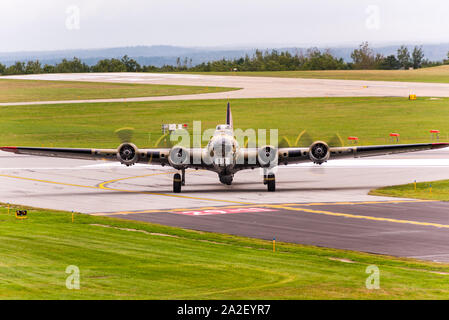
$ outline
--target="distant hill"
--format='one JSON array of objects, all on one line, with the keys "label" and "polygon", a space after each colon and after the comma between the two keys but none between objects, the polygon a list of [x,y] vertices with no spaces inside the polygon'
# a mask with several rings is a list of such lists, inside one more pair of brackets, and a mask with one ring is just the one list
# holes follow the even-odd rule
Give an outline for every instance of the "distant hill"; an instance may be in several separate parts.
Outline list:
[{"label": "distant hill", "polygon": [[140,64],[147,65],[161,66],[165,64],[170,65],[176,65],[176,61],[179,56],[183,61],[185,58],[192,59],[192,64],[198,64],[204,62],[225,58],[232,58],[244,56],[246,54],[253,54],[255,50],[247,50],[243,49],[231,50],[203,48],[193,48],[170,46],[138,46],[134,47],[124,47],[100,49],[83,49],[71,50],[49,51],[23,52],[18,52],[0,53],[0,62],[8,66],[18,61],[40,60],[42,64],[54,64],[60,62],[63,58],[70,59],[74,57],[79,58],[88,65],[95,65],[99,60],[107,58],[120,58],[126,55],[137,60]]},{"label": "distant hill", "polygon": [[[53,64],[58,63],[65,58],[70,59],[76,56],[89,65],[95,65],[100,59],[111,58],[120,58],[125,55],[133,58],[143,65],[153,65],[159,67],[163,65],[175,65],[178,57],[183,61],[186,57],[194,65],[206,62],[225,58],[230,59],[242,57],[246,55],[254,55],[256,48],[238,48],[234,49],[222,48],[183,47],[173,46],[161,45],[159,46],[145,46],[123,47],[99,49],[86,49],[66,50],[50,51],[18,52],[0,53],[0,62],[8,66],[18,61],[40,60],[42,64]],[[425,58],[434,61],[440,61],[446,58],[449,50],[449,43],[442,44],[429,44],[423,45]],[[356,48],[352,47],[332,47],[329,48],[334,55],[347,61],[351,61],[350,54]],[[375,51],[385,55],[395,54],[397,49],[401,45],[393,45],[389,46],[379,47],[374,48]],[[301,51],[305,52],[307,48],[286,47],[284,48],[257,48],[263,50],[267,50],[276,49],[280,51],[287,51],[294,53]],[[409,45],[408,48],[413,48],[413,45]]]}]

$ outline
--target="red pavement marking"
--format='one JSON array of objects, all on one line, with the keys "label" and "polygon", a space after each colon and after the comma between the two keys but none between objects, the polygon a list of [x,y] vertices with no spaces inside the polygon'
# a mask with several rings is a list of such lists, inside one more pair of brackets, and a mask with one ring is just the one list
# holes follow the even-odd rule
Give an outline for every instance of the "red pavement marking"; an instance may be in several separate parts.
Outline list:
[{"label": "red pavement marking", "polygon": [[171,212],[173,213],[187,215],[195,216],[212,215],[223,214],[244,213],[270,212],[277,211],[279,210],[264,208],[233,208],[231,209],[222,209],[204,210],[200,210],[178,211]]}]

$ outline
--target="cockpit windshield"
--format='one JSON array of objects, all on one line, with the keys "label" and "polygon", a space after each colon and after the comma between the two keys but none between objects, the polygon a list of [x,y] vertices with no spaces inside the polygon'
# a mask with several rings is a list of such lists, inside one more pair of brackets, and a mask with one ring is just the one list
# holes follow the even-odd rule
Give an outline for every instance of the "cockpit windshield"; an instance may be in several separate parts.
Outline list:
[{"label": "cockpit windshield", "polygon": [[223,124],[219,125],[216,127],[216,130],[231,130],[231,129],[230,125],[226,125]]}]

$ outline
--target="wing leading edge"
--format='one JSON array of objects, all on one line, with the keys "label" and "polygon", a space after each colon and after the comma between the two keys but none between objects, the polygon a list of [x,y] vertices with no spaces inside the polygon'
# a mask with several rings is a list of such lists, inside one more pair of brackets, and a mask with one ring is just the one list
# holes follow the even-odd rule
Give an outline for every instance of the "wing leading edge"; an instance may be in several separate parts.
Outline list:
[{"label": "wing leading edge", "polygon": [[[343,158],[356,158],[377,156],[401,153],[413,152],[437,149],[449,147],[449,143],[422,143],[420,144],[409,144],[387,145],[360,146],[346,147],[329,147],[326,154],[325,152],[322,158],[326,160],[324,161]],[[310,148],[279,148],[279,164],[290,164],[311,161],[310,156]]]},{"label": "wing leading edge", "polygon": [[[117,154],[117,149],[100,149],[78,148],[55,148],[33,147],[0,147],[0,151],[12,152],[17,154],[41,156],[52,157],[88,160],[99,160],[118,161]],[[143,163],[168,164],[168,155],[171,149],[138,149],[138,162]]]}]

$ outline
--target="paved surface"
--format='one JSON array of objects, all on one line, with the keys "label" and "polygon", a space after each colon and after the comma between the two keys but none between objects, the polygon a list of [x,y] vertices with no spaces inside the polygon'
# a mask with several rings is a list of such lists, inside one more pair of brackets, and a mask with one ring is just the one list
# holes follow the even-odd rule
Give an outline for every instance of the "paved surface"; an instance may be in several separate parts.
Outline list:
[{"label": "paved surface", "polygon": [[[422,96],[437,97],[449,97],[449,84],[393,82],[383,81],[337,80],[261,77],[221,76],[179,74],[145,73],[94,73],[90,74],[53,74],[9,76],[1,78],[21,79],[50,80],[87,81],[159,84],[177,85],[208,86],[241,88],[241,90],[218,93],[188,95],[115,99],[81,100],[63,101],[65,103],[110,102],[137,101],[175,100],[208,99],[255,98],[296,97],[335,97],[368,96],[392,96],[405,97],[412,93]],[[39,101],[41,102],[30,102],[25,104],[41,104],[62,103],[62,101]],[[25,103],[0,103],[0,105],[20,105]]]},{"label": "paved surface", "polygon": [[[364,159],[336,160],[320,166],[309,164],[280,167],[277,176],[277,193],[268,193],[258,170],[239,172],[235,178],[235,184],[228,186],[220,184],[215,173],[203,171],[188,171],[187,184],[179,196],[172,193],[172,169],[140,165],[128,168],[115,163],[35,157],[0,152],[0,201],[40,207],[122,217],[202,230],[236,234],[271,239],[274,235],[279,240],[395,255],[449,262],[449,205],[437,202],[408,202],[392,203],[392,198],[367,196],[369,190],[380,186],[405,183],[449,178],[449,150],[444,149],[410,154]],[[193,208],[212,208],[225,206],[264,208],[274,210],[261,212],[241,212],[203,216],[171,213],[175,209],[188,212]],[[361,202],[370,203],[345,205],[328,203]]]},{"label": "paved surface", "polygon": [[277,241],[298,243],[406,257],[443,262],[449,262],[449,203],[443,202],[370,202],[346,204],[339,203],[283,204],[272,206],[239,206],[185,210],[169,210],[160,212],[130,213],[113,216],[185,228],[259,238],[270,240],[275,237]]},{"label": "paved surface", "polygon": [[90,161],[29,156],[0,152],[0,201],[4,202],[19,203],[33,206],[76,211],[86,213],[131,210],[184,208],[233,204],[360,201],[379,200],[391,200],[391,198],[367,196],[369,190],[386,185],[408,183],[414,180],[425,181],[449,178],[449,148],[395,156],[360,159],[334,160],[320,166],[308,163],[299,165],[281,166],[276,174],[277,192],[269,194],[262,182],[263,178],[259,169],[241,171],[235,175],[235,183],[231,186],[221,185],[215,172],[188,170],[186,177],[186,185],[178,196],[172,193],[172,177],[173,169],[155,166],[139,165],[126,167],[114,162]]}]

